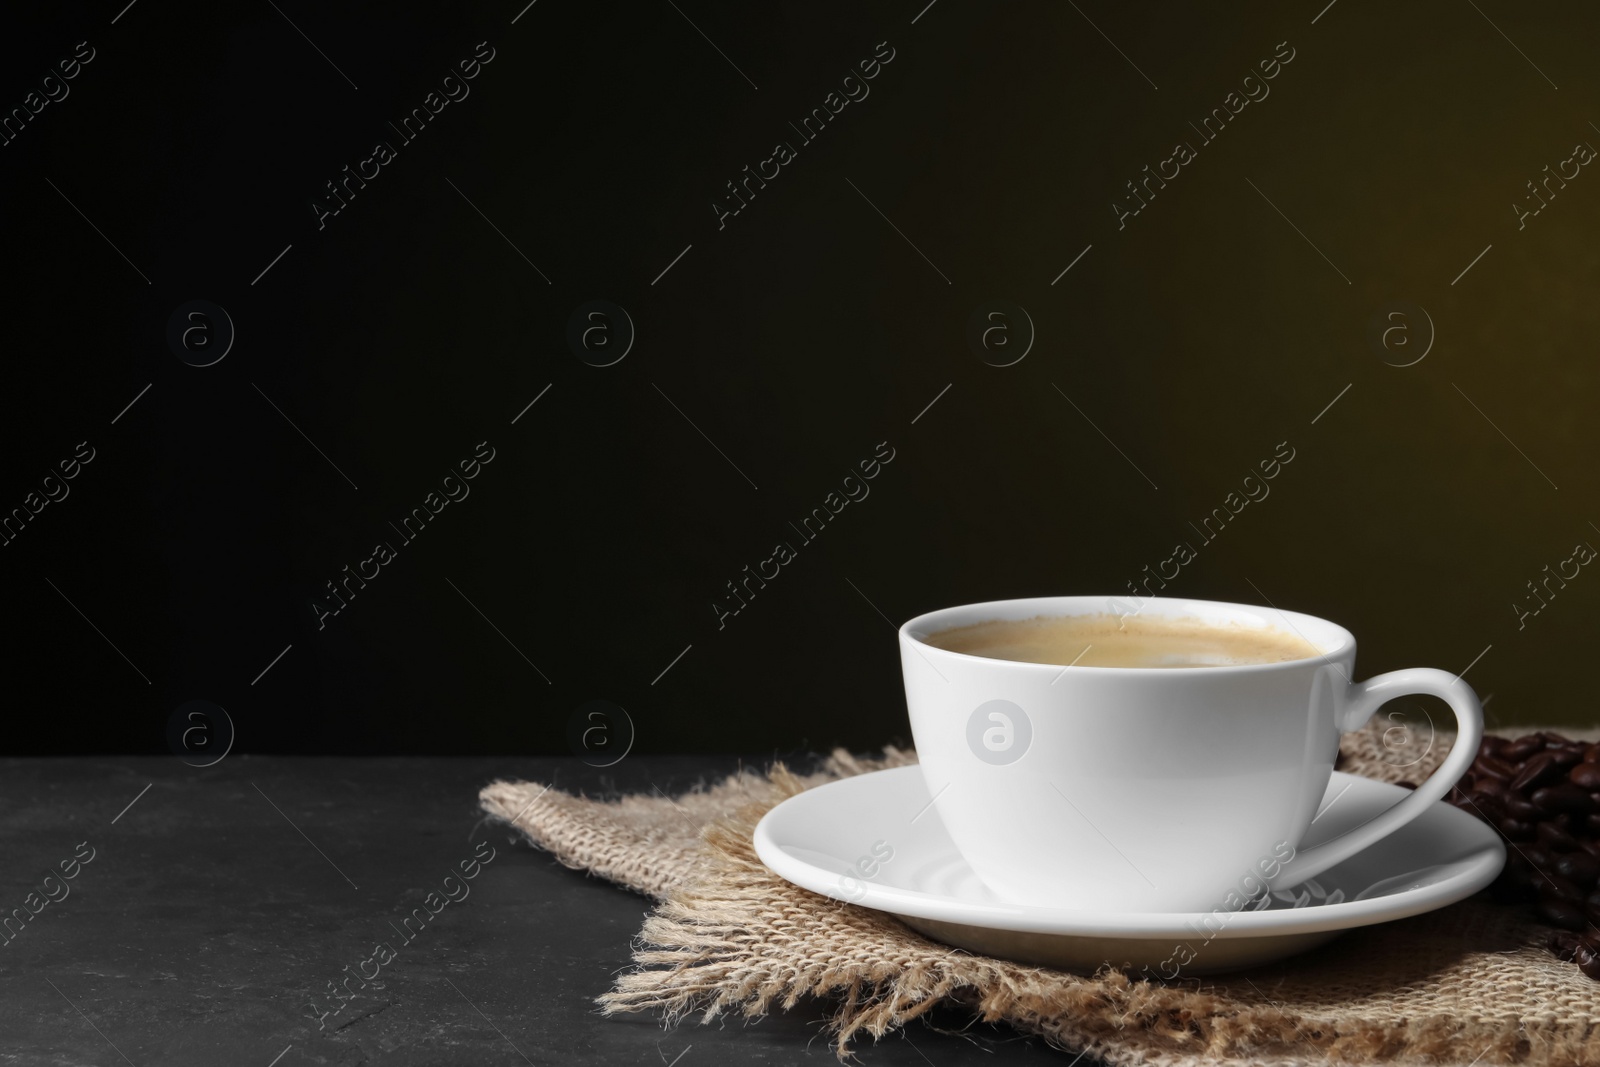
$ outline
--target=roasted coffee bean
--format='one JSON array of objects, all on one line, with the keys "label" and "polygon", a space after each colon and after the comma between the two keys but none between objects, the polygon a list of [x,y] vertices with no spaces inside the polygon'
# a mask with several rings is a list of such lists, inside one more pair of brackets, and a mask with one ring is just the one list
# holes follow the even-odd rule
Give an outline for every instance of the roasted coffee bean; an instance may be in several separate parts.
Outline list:
[{"label": "roasted coffee bean", "polygon": [[1538,809],[1526,798],[1514,793],[1507,792],[1504,802],[1504,807],[1508,816],[1523,821],[1530,822],[1540,817]]},{"label": "roasted coffee bean", "polygon": [[1560,930],[1550,936],[1547,947],[1557,958],[1576,963],[1584,974],[1600,982],[1600,846],[1600,743],[1574,742],[1550,731],[1512,740],[1485,736],[1473,764],[1447,796],[1449,803],[1494,825],[1516,847],[1490,889],[1491,898],[1506,903],[1535,898],[1540,916]]},{"label": "roasted coffee bean", "polygon": [[1528,736],[1514,740],[1503,749],[1499,754],[1501,758],[1513,763],[1521,763],[1536,753],[1541,752],[1545,747],[1543,741],[1536,736]]},{"label": "roasted coffee bean", "polygon": [[[1531,900],[1539,899],[1540,888],[1547,886],[1547,879],[1541,871],[1530,868],[1521,874],[1525,888],[1524,899]],[[1550,899],[1558,899],[1552,894]]]},{"label": "roasted coffee bean", "polygon": [[1581,848],[1579,842],[1558,823],[1553,820],[1536,824],[1535,836],[1540,845],[1552,853],[1574,852]]},{"label": "roasted coffee bean", "polygon": [[[1525,844],[1517,850],[1533,869],[1541,872],[1550,868],[1553,862],[1553,854],[1546,848],[1536,842],[1531,844]],[[1537,836],[1537,826],[1535,830]]]},{"label": "roasted coffee bean", "polygon": [[[1511,812],[1506,810],[1506,801],[1518,794],[1508,793],[1503,789],[1496,789],[1492,781],[1485,785],[1480,785],[1468,795],[1478,807],[1477,816],[1492,821]],[[1481,796],[1487,800],[1480,800]]]},{"label": "roasted coffee bean", "polygon": [[1538,893],[1542,902],[1548,900],[1570,903],[1582,910],[1585,892],[1569,879],[1541,865],[1538,869]]},{"label": "roasted coffee bean", "polygon": [[1526,793],[1556,780],[1560,775],[1560,770],[1557,766],[1554,758],[1549,752],[1542,752],[1527,759],[1510,783],[1510,789]]},{"label": "roasted coffee bean", "polygon": [[1577,933],[1567,930],[1558,930],[1551,933],[1547,940],[1547,948],[1560,959],[1565,962],[1571,962],[1582,943],[1581,937]]},{"label": "roasted coffee bean", "polygon": [[1483,819],[1493,820],[1505,816],[1504,809],[1498,797],[1490,793],[1475,791],[1468,795],[1468,804],[1463,808]]},{"label": "roasted coffee bean", "polygon": [[1552,925],[1571,931],[1581,931],[1588,926],[1587,918],[1583,909],[1570,902],[1540,898],[1539,913]]},{"label": "roasted coffee bean", "polygon": [[1473,766],[1483,774],[1501,781],[1509,781],[1516,773],[1517,767],[1492,755],[1480,755]]},{"label": "roasted coffee bean", "polygon": [[1600,860],[1585,851],[1574,851],[1555,856],[1553,868],[1556,873],[1568,879],[1584,890],[1592,889],[1600,875]]},{"label": "roasted coffee bean", "polygon": [[1510,842],[1523,842],[1531,840],[1534,834],[1534,829],[1531,823],[1508,817],[1498,821],[1497,826],[1500,831]]},{"label": "roasted coffee bean", "polygon": [[1543,814],[1552,815],[1563,812],[1569,812],[1575,814],[1586,814],[1594,810],[1594,804],[1588,792],[1569,783],[1560,783],[1536,789],[1529,798],[1531,803]]}]

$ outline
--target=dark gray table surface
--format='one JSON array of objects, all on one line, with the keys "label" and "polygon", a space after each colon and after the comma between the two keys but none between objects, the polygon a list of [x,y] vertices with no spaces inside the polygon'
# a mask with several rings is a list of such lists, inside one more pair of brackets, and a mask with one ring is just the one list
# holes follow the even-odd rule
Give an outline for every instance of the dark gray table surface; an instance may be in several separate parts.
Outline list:
[{"label": "dark gray table surface", "polygon": [[[475,793],[494,777],[522,777],[587,788],[680,790],[700,776],[733,770],[736,758],[632,758],[604,773],[571,759],[294,758],[233,756],[203,771],[166,758],[98,757],[0,760],[0,914],[37,907],[45,877],[87,843],[94,856],[34,917],[0,945],[0,1064],[111,1065],[482,1064],[832,1064],[835,1056],[820,1031],[825,1006],[813,1002],[752,1024],[739,1019],[666,1028],[653,1013],[604,1018],[593,1001],[630,962],[630,945],[649,906],[648,900],[562,866],[480,818]],[[857,1051],[865,1065],[1066,1064],[1073,1059],[1039,1041],[948,1014]],[[461,902],[448,904],[413,940],[402,945],[393,928],[485,840],[497,851]],[[308,1004],[370,955],[378,941],[395,943],[398,954],[369,989],[322,1029]]]}]

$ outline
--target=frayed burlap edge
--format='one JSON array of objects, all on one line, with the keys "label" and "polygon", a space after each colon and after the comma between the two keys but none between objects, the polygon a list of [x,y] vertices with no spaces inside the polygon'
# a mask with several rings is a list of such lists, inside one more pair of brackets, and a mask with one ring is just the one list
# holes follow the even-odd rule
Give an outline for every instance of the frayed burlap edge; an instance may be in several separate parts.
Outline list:
[{"label": "frayed burlap edge", "polygon": [[[698,845],[683,843],[664,863],[650,864],[648,850],[669,842],[619,809],[614,820],[592,821],[597,802],[566,798],[588,808],[589,823],[574,828],[575,809],[553,819],[536,807],[514,820],[506,803],[522,796],[513,783],[496,783],[484,791],[485,810],[515,824],[564,863],[594,871],[662,899],[637,938],[634,968],[597,1000],[605,1013],[659,1009],[670,1024],[695,1013],[705,1022],[730,1014],[753,1018],[813,997],[835,1005],[829,1027],[842,1061],[862,1034],[878,1039],[946,1002],[986,1022],[1004,1022],[1071,1052],[1086,1052],[1109,1064],[1184,1067],[1213,1062],[1284,1067],[1335,1062],[1423,1064],[1474,1063],[1600,1064],[1600,1028],[1591,1014],[1544,1012],[1544,1018],[1478,1014],[1471,1003],[1408,1017],[1371,1018],[1357,1010],[1294,1011],[1261,993],[1210,989],[1136,981],[1110,968],[1089,978],[978,956],[929,941],[883,913],[847,906],[798,888],[774,876],[755,856],[750,835],[763,814],[782,799],[834,778],[914,761],[913,754],[890,750],[882,760],[858,760],[838,752],[820,773],[800,778],[778,764],[765,776],[744,773],[675,801],[678,840],[695,815],[708,815]],[[1373,728],[1345,739],[1346,769],[1390,781],[1429,774],[1448,748],[1449,737],[1396,739]],[[1537,962],[1543,933],[1522,922],[1520,952]],[[1485,912],[1490,923],[1506,923],[1507,912],[1476,899],[1454,907]],[[686,861],[674,877],[651,878],[650,871]]]},{"label": "frayed burlap edge", "polygon": [[[736,773],[671,797],[652,784],[651,791],[618,797],[592,798],[555,789],[552,783],[498,780],[480,790],[480,806],[488,817],[511,826],[566,867],[587,872],[661,901],[705,864],[702,833],[717,820],[751,803],[771,806],[784,798],[765,774],[742,768]],[[889,746],[880,759],[858,758],[840,749],[822,761],[816,772],[799,780],[807,788],[837,779],[915,762],[915,755]]]}]

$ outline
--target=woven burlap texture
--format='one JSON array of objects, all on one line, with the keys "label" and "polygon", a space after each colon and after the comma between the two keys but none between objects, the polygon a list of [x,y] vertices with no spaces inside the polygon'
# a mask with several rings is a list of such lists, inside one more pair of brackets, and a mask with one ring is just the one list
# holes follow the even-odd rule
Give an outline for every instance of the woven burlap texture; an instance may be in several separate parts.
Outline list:
[{"label": "woven burlap texture", "polygon": [[[598,1002],[606,1013],[655,1009],[672,1022],[696,1012],[705,1022],[731,1012],[753,1017],[814,996],[834,1005],[830,1028],[841,1059],[864,1033],[877,1039],[942,1003],[1113,1064],[1176,1067],[1213,1063],[1283,1067],[1331,1063],[1600,1065],[1600,986],[1545,949],[1549,928],[1539,925],[1527,907],[1494,904],[1483,894],[1428,915],[1350,931],[1327,946],[1276,965],[1173,984],[1136,980],[1109,968],[1091,978],[974,955],[929,941],[888,915],[813,894],[774,875],[755,856],[750,834],[762,815],[781,800],[827,781],[915,761],[914,753],[891,748],[872,761],[837,752],[815,773],[799,777],[778,764],[765,774],[747,770],[672,799],[659,791],[600,800],[571,795],[539,783],[498,781],[481,790],[482,809],[561,861],[657,899],[635,946],[635,963]],[[1451,739],[1378,722],[1343,739],[1340,769],[1382,780],[1421,779],[1443,758]]]}]

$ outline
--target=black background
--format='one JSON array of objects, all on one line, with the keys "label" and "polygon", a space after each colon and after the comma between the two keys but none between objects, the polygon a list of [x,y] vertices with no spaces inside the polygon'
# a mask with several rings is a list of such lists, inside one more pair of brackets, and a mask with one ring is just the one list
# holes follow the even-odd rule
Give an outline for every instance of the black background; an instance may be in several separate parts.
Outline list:
[{"label": "black background", "polygon": [[[137,1],[8,13],[0,44],[0,107],[11,109],[84,39],[96,56],[0,155],[9,377],[0,412],[0,511],[10,511],[84,440],[96,457],[1,553],[10,753],[163,752],[173,710],[195,699],[226,708],[244,752],[563,753],[572,714],[597,698],[628,709],[639,752],[869,747],[906,734],[892,623],[953,602],[1052,593],[1118,593],[1183,540],[1199,547],[1168,593],[1273,604],[1330,617],[1358,633],[1363,673],[1421,664],[1465,671],[1497,722],[1593,722],[1590,670],[1598,579],[1583,573],[1519,626],[1528,583],[1600,535],[1594,467],[1596,220],[1600,181],[1585,169],[1519,229],[1527,182],[1600,137],[1594,58],[1600,15],[1580,5],[1314,3],[1286,5],[570,3],[206,6]],[[495,461],[323,629],[310,604],[484,440]],[[713,202],[884,41],[895,57],[797,158],[720,230]],[[1285,42],[1295,58],[1122,230],[1111,204],[1265,59]],[[717,624],[724,583],[755,566],[882,441],[895,458],[742,612]],[[588,366],[566,342],[573,309],[597,298],[625,307],[638,337],[621,363]],[[988,300],[1023,306],[1038,336],[1021,363],[991,367],[968,348],[967,321]],[[225,360],[200,369],[166,343],[168,317],[191,299],[221,305],[238,333]],[[484,40],[495,56],[411,145],[389,130]],[[1296,458],[1211,544],[1190,531],[1284,441]],[[383,139],[398,157],[320,229],[311,202]],[[1412,313],[1409,349],[1375,347],[1368,323],[1398,300],[1426,309],[1436,343],[1411,367],[1426,338]]]}]

